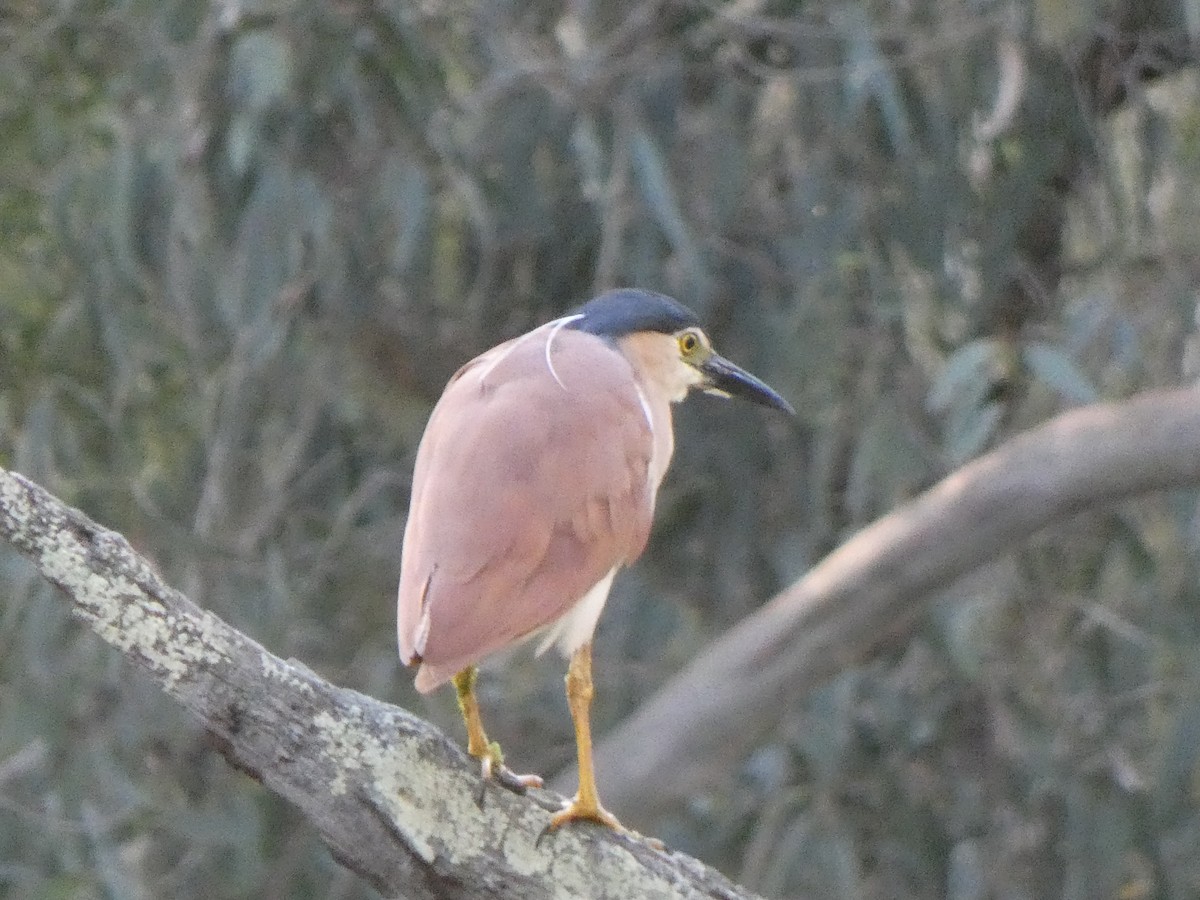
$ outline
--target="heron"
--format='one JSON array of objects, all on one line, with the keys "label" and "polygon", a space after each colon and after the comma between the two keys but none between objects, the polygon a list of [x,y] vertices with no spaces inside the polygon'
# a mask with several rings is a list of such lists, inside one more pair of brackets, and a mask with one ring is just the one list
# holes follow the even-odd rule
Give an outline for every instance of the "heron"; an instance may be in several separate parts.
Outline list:
[{"label": "heron", "polygon": [[513,774],[483,727],[476,691],[479,663],[491,654],[533,639],[539,654],[554,646],[567,658],[566,695],[574,727],[578,762],[578,792],[550,819],[547,830],[581,819],[620,829],[619,821],[599,803],[593,766],[589,711],[593,695],[592,638],[617,571],[635,561],[646,547],[658,490],[675,449],[671,407],[695,389],[725,397],[739,397],[794,415],[791,405],[763,381],[716,353],[696,314],[672,297],[646,290],[626,288],[605,292],[571,313],[490,349],[461,367],[450,379],[428,421],[417,451],[401,557],[397,624],[400,659],[418,667],[414,686],[423,694],[451,681],[466,726],[469,755],[480,760],[483,776],[520,789],[542,785],[538,776]]}]

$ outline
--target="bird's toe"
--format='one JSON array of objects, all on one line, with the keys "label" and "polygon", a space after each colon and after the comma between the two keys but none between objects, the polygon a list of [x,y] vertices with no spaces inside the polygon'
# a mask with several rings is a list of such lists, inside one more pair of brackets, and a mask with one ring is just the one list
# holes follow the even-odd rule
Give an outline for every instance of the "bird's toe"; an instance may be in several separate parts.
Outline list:
[{"label": "bird's toe", "polygon": [[617,831],[626,831],[618,820],[610,813],[597,803],[585,803],[576,798],[565,804],[562,810],[552,816],[546,830],[552,831],[569,822],[578,821],[591,821],[605,826]]},{"label": "bird's toe", "polygon": [[485,782],[492,781],[516,793],[522,794],[530,788],[541,788],[545,782],[541,776],[534,774],[519,774],[514,772],[505,765],[498,745],[493,742],[489,748],[489,752],[481,757],[481,775]]}]

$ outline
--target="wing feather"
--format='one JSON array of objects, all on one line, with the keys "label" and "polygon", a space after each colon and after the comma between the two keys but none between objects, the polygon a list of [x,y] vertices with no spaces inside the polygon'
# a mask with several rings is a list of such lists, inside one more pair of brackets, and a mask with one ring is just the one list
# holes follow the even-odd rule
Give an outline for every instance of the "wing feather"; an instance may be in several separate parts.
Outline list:
[{"label": "wing feather", "polygon": [[483,657],[553,623],[614,569],[640,556],[648,537],[656,487],[650,473],[654,442],[629,363],[618,351],[596,336],[569,330],[539,334],[540,329],[475,359],[454,376],[430,419],[417,456],[410,511],[403,550],[398,605],[398,637],[404,662],[423,662],[416,686],[427,691]]}]

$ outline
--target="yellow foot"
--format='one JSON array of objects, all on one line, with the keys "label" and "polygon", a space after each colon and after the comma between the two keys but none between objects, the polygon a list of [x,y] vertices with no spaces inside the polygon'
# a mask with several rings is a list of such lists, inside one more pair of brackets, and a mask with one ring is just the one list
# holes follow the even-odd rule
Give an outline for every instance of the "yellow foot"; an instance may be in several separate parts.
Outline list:
[{"label": "yellow foot", "polygon": [[597,803],[581,803],[577,795],[573,800],[567,802],[562,809],[554,815],[535,841],[535,846],[540,846],[542,839],[563,824],[572,821],[584,820],[598,823],[626,836],[643,842],[653,849],[666,852],[666,844],[657,838],[649,838],[622,826],[616,818]]},{"label": "yellow foot", "polygon": [[545,830],[552,831],[570,821],[588,820],[604,825],[616,831],[625,831],[616,818],[596,802],[584,803],[577,797],[570,801],[561,810],[552,817]]}]

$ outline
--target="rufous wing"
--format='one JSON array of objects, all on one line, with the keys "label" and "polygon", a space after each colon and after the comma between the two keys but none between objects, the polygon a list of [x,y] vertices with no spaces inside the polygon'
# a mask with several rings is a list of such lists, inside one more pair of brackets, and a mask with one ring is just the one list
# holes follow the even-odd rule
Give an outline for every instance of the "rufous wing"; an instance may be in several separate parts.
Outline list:
[{"label": "rufous wing", "polygon": [[627,360],[602,338],[569,329],[539,329],[482,355],[459,371],[449,384],[430,419],[417,456],[409,517],[404,540],[398,603],[398,633],[401,655],[406,663],[423,662],[416,684],[421,691],[431,690],[462,669],[556,621],[608,573],[640,556],[648,536],[657,485],[651,483],[650,465],[654,442],[647,411]]}]

